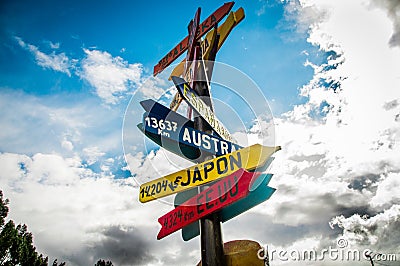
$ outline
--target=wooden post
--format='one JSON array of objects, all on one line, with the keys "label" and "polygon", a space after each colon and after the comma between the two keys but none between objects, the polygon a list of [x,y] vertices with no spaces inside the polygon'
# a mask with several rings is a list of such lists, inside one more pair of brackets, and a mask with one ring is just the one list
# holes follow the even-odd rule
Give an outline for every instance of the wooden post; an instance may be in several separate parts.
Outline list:
[{"label": "wooden post", "polygon": [[[225,257],[224,256],[223,243],[220,218],[218,213],[214,213],[200,220],[201,255],[202,265],[215,266],[226,265]],[[212,67],[208,65],[207,75],[204,71],[201,50],[199,43],[196,46],[197,61],[201,62],[199,69],[196,69],[197,73],[196,72],[197,79],[194,83],[194,89],[203,99],[206,104],[213,110],[212,102],[211,102],[209,90],[208,88],[212,73]],[[212,134],[212,129],[200,115],[195,114],[194,119],[194,128],[207,133]],[[198,161],[203,161],[211,159],[213,158],[201,155]],[[210,58],[215,59],[217,48],[211,50],[214,55],[210,55]],[[218,46],[218,36],[216,36],[217,39],[214,43]],[[207,188],[207,185],[199,189],[203,190]],[[209,81],[206,80],[206,74]]]}]

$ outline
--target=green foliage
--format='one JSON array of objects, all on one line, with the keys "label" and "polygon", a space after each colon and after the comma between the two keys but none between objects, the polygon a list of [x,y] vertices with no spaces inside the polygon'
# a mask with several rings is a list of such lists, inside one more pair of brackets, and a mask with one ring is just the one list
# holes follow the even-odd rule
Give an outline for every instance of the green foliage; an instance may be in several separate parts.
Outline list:
[{"label": "green foliage", "polygon": [[113,266],[112,262],[110,261],[99,260],[95,265],[96,266]]},{"label": "green foliage", "polygon": [[53,266],[65,266],[66,264],[67,263],[63,262],[58,265],[57,260],[56,258],[52,265]]},{"label": "green foliage", "polygon": [[[12,266],[16,265],[25,266],[48,266],[48,257],[43,257],[43,255],[36,252],[36,249],[33,245],[33,238],[32,233],[28,232],[26,224],[16,226],[12,220],[5,223],[9,208],[8,209],[9,199],[3,199],[3,193],[0,189],[0,266]],[[112,262],[110,261],[99,260],[94,266],[113,266]],[[57,259],[52,264],[52,266],[66,266],[65,262],[58,264]]]},{"label": "green foliage", "polygon": [[48,266],[48,258],[36,252],[36,248],[34,247],[32,242],[33,238],[31,233],[27,231],[27,225],[21,225],[15,226],[14,222],[11,220],[5,223],[5,219],[8,214],[8,199],[3,199],[3,194],[0,190],[0,230],[1,228],[0,237],[0,265],[41,266]]}]

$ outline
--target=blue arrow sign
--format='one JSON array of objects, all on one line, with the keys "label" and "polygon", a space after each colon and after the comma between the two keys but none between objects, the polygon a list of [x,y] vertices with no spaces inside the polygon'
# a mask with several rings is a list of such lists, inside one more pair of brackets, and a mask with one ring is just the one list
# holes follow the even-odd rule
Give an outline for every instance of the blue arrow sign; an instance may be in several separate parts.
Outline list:
[{"label": "blue arrow sign", "polygon": [[151,99],[146,99],[148,100],[141,101],[140,103],[146,112],[156,114],[160,117],[168,118],[169,119],[178,123],[178,125],[186,125],[190,127],[194,128],[194,122],[181,115],[178,113]]},{"label": "blue arrow sign", "polygon": [[[248,196],[236,202],[231,205],[224,208],[220,212],[221,222],[225,222],[239,215],[269,199],[276,189],[267,186],[272,177],[272,174],[262,174],[252,185],[250,189]],[[199,222],[197,221],[183,228],[182,229],[182,238],[187,241],[199,235],[200,231]],[[194,188],[193,190],[189,190],[186,194],[182,193],[177,194],[175,198],[175,206],[179,205],[186,201],[187,199],[192,197],[198,193]]]},{"label": "blue arrow sign", "polygon": [[190,160],[196,160],[202,151],[209,155],[221,156],[242,148],[241,146],[222,139],[216,136],[202,132],[191,127],[193,122],[189,120],[177,113],[160,104],[146,100],[145,102],[141,102],[147,112],[144,113],[143,118],[143,123],[138,125],[139,129],[147,136],[159,145],[178,155]]},{"label": "blue arrow sign", "polygon": [[150,132],[145,130],[144,125],[141,123],[137,125],[137,126],[147,137],[160,146],[171,152],[176,154],[184,158],[194,162],[197,163],[196,159],[200,157],[201,153],[200,149],[189,146],[176,142],[176,141],[166,137],[161,138],[161,136],[157,134],[154,134]]}]

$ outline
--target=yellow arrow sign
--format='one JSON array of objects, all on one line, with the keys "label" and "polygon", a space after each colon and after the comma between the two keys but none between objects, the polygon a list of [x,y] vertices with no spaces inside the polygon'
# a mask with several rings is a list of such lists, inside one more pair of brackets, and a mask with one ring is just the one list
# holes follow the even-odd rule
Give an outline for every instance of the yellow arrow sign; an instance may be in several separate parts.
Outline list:
[{"label": "yellow arrow sign", "polygon": [[272,147],[266,147],[259,144],[256,144],[233,152],[204,162],[199,164],[179,171],[154,180],[143,184],[140,187],[139,200],[144,203],[155,199],[160,198],[189,189],[227,176],[242,168],[250,171],[263,166],[271,155],[275,152],[281,149],[280,146]]},{"label": "yellow arrow sign", "polygon": [[[218,46],[218,51],[223,44],[234,27],[240,23],[245,17],[243,8],[239,8],[236,12],[230,12],[226,20],[222,25],[218,27],[217,31],[220,35]],[[211,51],[212,44],[211,46],[213,36],[215,31],[214,29],[207,33],[205,39],[201,43],[201,47],[203,54],[203,59],[208,61],[209,54]],[[172,76],[181,76],[184,71],[185,60],[184,60],[176,66],[173,70],[169,78],[170,81]]]}]

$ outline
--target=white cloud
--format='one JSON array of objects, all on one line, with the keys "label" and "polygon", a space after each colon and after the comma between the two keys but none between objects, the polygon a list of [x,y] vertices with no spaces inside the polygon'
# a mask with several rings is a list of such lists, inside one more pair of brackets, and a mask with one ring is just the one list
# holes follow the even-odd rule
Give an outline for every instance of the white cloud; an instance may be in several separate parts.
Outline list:
[{"label": "white cloud", "polygon": [[[382,10],[369,8],[365,1],[300,1],[296,8],[289,4],[287,12],[298,19],[299,26],[308,29],[309,36],[308,41],[330,54],[326,63],[319,65],[305,62],[314,68],[314,76],[310,83],[300,89],[300,94],[307,98],[307,103],[295,106],[293,110],[276,119],[276,144],[282,146],[282,150],[276,154],[271,171],[275,175],[269,185],[278,189],[263,208],[257,208],[255,212],[260,213],[271,219],[274,224],[268,226],[284,225],[299,228],[307,228],[303,235],[291,239],[297,241],[321,234],[320,245],[330,241],[332,232],[317,229],[334,217],[339,216],[341,223],[344,235],[353,240],[352,244],[354,248],[363,243],[363,234],[367,231],[369,244],[377,250],[381,248],[386,250],[398,246],[398,239],[396,235],[390,236],[389,230],[397,226],[399,185],[397,181],[400,168],[398,157],[400,153],[400,125],[397,119],[400,109],[397,103],[400,98],[400,73],[400,50],[389,46],[387,41],[392,34],[391,21]],[[372,230],[377,227],[390,229]],[[372,218],[361,218],[364,214]],[[291,233],[287,230],[283,235]],[[269,232],[273,237],[275,232]]]},{"label": "white cloud", "polygon": [[[156,221],[158,211],[151,215],[147,208],[142,208],[137,202],[137,190],[132,187],[133,179],[114,180],[109,176],[96,174],[82,166],[78,157],[70,158],[63,158],[57,155],[47,154],[36,154],[32,157],[17,154],[3,153],[0,157],[0,165],[2,169],[0,176],[0,184],[6,198],[10,198],[10,218],[17,223],[26,223],[34,236],[35,243],[39,251],[72,265],[87,265],[94,264],[97,259],[107,254],[119,265],[128,265],[138,263],[144,258],[148,261],[154,260],[149,244],[148,236],[146,231],[151,232],[155,237],[158,226],[156,222],[150,225],[141,216],[146,215]],[[131,232],[130,247],[124,247],[123,234],[118,234],[118,231]],[[140,251],[130,250],[135,256],[119,254],[118,250],[124,249],[129,250],[135,247]],[[112,246],[107,246],[110,241],[118,241]],[[108,247],[107,252],[103,250],[104,244]],[[162,204],[157,209],[164,210]]]},{"label": "white cloud", "polygon": [[86,159],[88,164],[91,165],[96,162],[97,162],[100,157],[105,155],[105,153],[100,151],[100,148],[98,147],[86,147],[88,148],[84,148],[82,152]]},{"label": "white cloud", "polygon": [[[269,201],[223,225],[226,239],[249,238],[278,247],[295,249],[320,247],[325,248],[343,234],[349,241],[351,248],[368,246],[378,251],[395,251],[398,246],[399,193],[400,115],[400,73],[400,53],[398,48],[387,43],[393,36],[393,20],[381,9],[371,8],[366,1],[333,1],[312,0],[302,1],[296,6],[288,6],[288,16],[293,13],[303,31],[309,34],[308,41],[331,55],[322,66],[311,62],[304,63],[314,68],[314,77],[299,93],[308,99],[305,104],[297,106],[290,112],[275,120],[276,144],[282,146],[270,170],[274,175],[269,186],[278,188]],[[103,109],[71,111],[61,108],[50,108],[44,104],[32,105],[30,101],[22,112],[22,122],[39,114],[50,114],[39,121],[48,121],[67,124],[66,129],[57,131],[57,143],[67,150],[76,152],[80,147],[81,153],[62,156],[50,152],[34,152],[32,156],[8,153],[0,155],[0,181],[6,197],[11,199],[11,218],[28,224],[40,249],[51,255],[75,264],[89,264],[100,254],[106,254],[113,247],[122,247],[117,243],[149,248],[136,262],[142,264],[172,265],[182,261],[195,263],[198,258],[198,239],[184,244],[178,232],[158,243],[154,237],[160,227],[155,220],[162,214],[170,210],[170,206],[156,202],[141,206],[137,201],[137,185],[132,178],[116,181],[108,172],[113,160],[106,160],[98,174],[82,165],[82,158],[94,163],[108,151],[117,138],[111,138],[119,133],[108,132],[102,141],[104,134],[99,129],[106,124],[92,122],[99,117],[90,115],[95,112],[104,119],[105,113]],[[85,50],[86,57],[82,64],[81,76],[96,88],[96,93],[107,103],[117,103],[120,96],[126,93],[130,84],[137,85],[141,78],[141,67],[97,50]],[[185,167],[174,163],[183,161],[161,150],[145,156],[141,152],[126,155],[132,172],[139,181],[145,181]],[[17,129],[9,111],[1,123],[18,136],[30,128]],[[163,85],[151,82],[139,92],[156,97],[162,90],[153,90]],[[122,252],[115,252],[110,255],[114,262],[121,262]],[[86,128],[97,128],[96,134],[89,134]],[[139,241],[132,243],[125,239],[127,235]],[[2,132],[2,140],[10,138],[10,134]],[[319,262],[315,265],[330,265],[329,262]],[[266,129],[261,123],[258,132]],[[28,110],[37,110],[28,116]],[[252,133],[258,134],[255,126]],[[335,229],[329,229],[329,222]],[[22,142],[26,147],[30,142]]]},{"label": "white cloud", "polygon": [[0,99],[0,107],[2,111],[0,118],[0,123],[3,129],[0,133],[0,150],[19,153],[32,154],[40,152],[45,153],[57,153],[66,156],[70,156],[75,153],[82,154],[82,149],[93,147],[101,147],[102,152],[116,154],[122,154],[121,137],[121,129],[123,110],[116,108],[109,108],[100,104],[100,100],[96,97],[87,97],[83,98],[79,95],[68,94],[43,96],[39,97],[27,94],[20,91],[13,91],[3,87]]},{"label": "white cloud", "polygon": [[[23,48],[31,52],[35,57],[36,63],[44,68],[48,68],[56,71],[64,73],[71,77],[71,73],[70,70],[73,66],[71,60],[67,57],[65,53],[61,53],[57,54],[54,51],[50,54],[46,54],[41,51],[35,46],[31,44],[26,43],[19,37],[15,37],[19,45]],[[50,43],[51,48],[58,50],[59,44],[54,44]]]},{"label": "white cloud", "polygon": [[[372,217],[358,215],[357,213],[347,218],[342,215],[334,218],[331,222],[332,227],[336,225],[343,229],[343,236],[349,241],[351,246],[369,247],[373,246],[381,249],[380,251],[396,252],[396,237],[398,241],[399,234],[397,230],[400,216],[400,205],[397,204]],[[391,244],[392,240],[394,245]]]},{"label": "white cloud", "polygon": [[89,82],[96,90],[96,94],[108,104],[116,104],[125,94],[131,88],[136,86],[140,83],[142,70],[141,64],[130,64],[118,56],[113,58],[109,53],[96,50],[83,49],[87,57],[81,61],[82,68],[81,77]]},{"label": "white cloud", "polygon": [[400,46],[400,1],[392,0],[374,0],[376,1],[372,1],[371,5],[373,6],[377,6],[383,8],[387,13],[390,19],[392,20],[393,24],[393,32],[389,40],[389,45],[393,47],[394,46]]},{"label": "white cloud", "polygon": [[387,175],[389,176],[384,177],[382,181],[378,184],[378,187],[375,195],[371,200],[372,207],[373,206],[384,206],[389,207],[393,204],[400,204],[400,174],[398,173],[391,173]]}]

